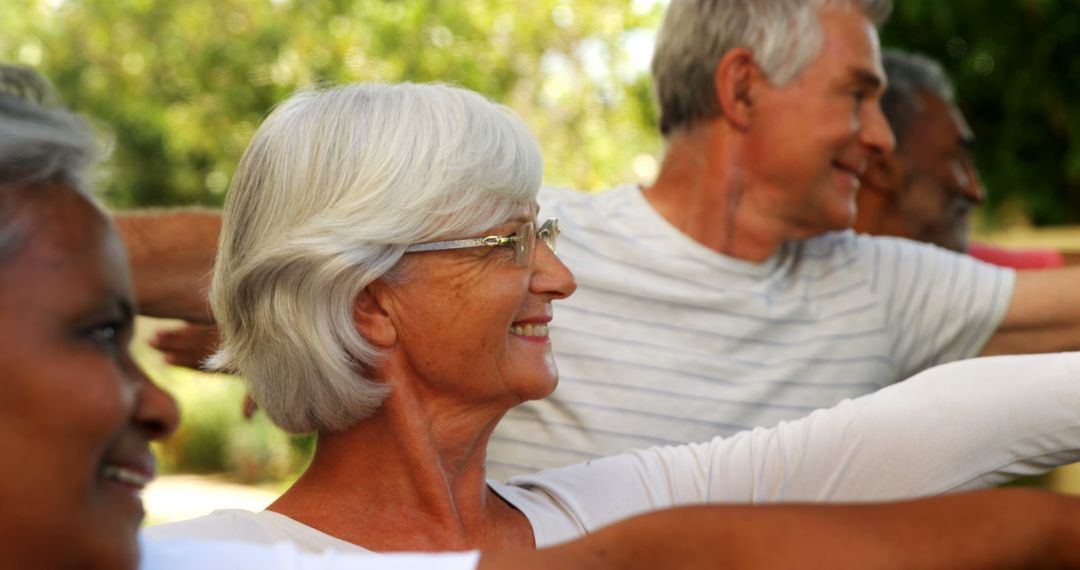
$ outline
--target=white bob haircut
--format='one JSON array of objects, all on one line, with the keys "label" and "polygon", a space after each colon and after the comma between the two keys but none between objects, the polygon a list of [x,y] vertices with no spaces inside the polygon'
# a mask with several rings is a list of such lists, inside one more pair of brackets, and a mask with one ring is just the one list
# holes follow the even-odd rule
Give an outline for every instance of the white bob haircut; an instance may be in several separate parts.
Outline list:
[{"label": "white bob haircut", "polygon": [[671,0],[658,36],[652,64],[653,81],[660,109],[660,130],[665,136],[679,128],[688,127],[721,114],[714,82],[715,69],[726,51],[742,46],[753,52],[755,60],[769,80],[776,85],[784,85],[796,78],[820,51],[824,39],[818,16],[823,9],[842,8],[861,10],[876,26],[881,26],[889,17],[892,7],[891,0]]},{"label": "white bob haircut", "polygon": [[247,377],[254,399],[277,425],[291,432],[339,431],[367,417],[383,403],[387,388],[373,379],[381,353],[358,333],[353,319],[355,302],[366,286],[379,278],[393,282],[406,278],[398,264],[409,244],[478,234],[513,217],[531,213],[542,176],[542,161],[538,143],[525,124],[506,108],[467,90],[441,85],[396,84],[356,84],[295,94],[275,109],[257,131],[242,158],[232,182],[223,213],[223,226],[210,294],[212,308],[222,330],[222,345],[209,364]]}]

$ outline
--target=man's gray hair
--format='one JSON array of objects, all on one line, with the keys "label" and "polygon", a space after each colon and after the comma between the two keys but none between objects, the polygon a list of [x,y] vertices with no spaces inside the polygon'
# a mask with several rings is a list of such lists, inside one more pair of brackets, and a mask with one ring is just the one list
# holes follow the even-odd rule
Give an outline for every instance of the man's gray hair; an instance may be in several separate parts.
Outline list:
[{"label": "man's gray hair", "polygon": [[18,248],[28,229],[16,224],[16,216],[21,207],[16,194],[43,182],[58,181],[83,194],[87,194],[86,173],[97,157],[97,149],[92,132],[84,120],[63,108],[51,104],[58,100],[47,81],[29,68],[0,63],[0,258],[6,257]]},{"label": "man's gray hair", "polygon": [[387,388],[374,379],[381,353],[356,330],[353,306],[367,285],[380,278],[393,283],[408,277],[398,264],[409,244],[477,234],[517,216],[531,214],[543,173],[538,141],[512,112],[470,91],[441,85],[354,84],[325,90],[298,93],[280,105],[257,130],[238,167],[224,208],[222,233],[211,289],[211,304],[222,331],[222,347],[211,360],[212,366],[240,373],[249,380],[254,398],[276,424],[291,432],[340,431],[373,413],[383,402]]},{"label": "man's gray hair", "polygon": [[902,146],[911,125],[925,109],[920,95],[927,94],[937,97],[947,104],[954,104],[954,90],[949,78],[939,63],[923,55],[887,48],[883,53],[883,66],[889,83],[881,102],[882,109],[897,139],[897,147]]},{"label": "man's gray hair", "polygon": [[701,121],[720,116],[721,112],[714,82],[715,69],[725,53],[736,47],[744,47],[753,52],[755,60],[769,80],[777,85],[783,85],[796,78],[819,53],[824,39],[818,17],[822,9],[836,7],[858,8],[878,27],[888,19],[892,6],[892,0],[671,0],[658,36],[652,64],[653,81],[660,109],[660,132],[666,136],[678,128],[690,127]]}]

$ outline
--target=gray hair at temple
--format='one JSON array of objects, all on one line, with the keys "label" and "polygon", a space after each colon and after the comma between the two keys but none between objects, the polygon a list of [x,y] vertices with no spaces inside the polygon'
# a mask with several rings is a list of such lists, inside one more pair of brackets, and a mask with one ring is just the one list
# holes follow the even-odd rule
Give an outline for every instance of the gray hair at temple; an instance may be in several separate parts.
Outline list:
[{"label": "gray hair at temple", "polygon": [[92,132],[84,120],[64,108],[53,105],[58,98],[46,80],[31,69],[0,63],[0,260],[18,249],[28,230],[18,223],[22,192],[30,191],[52,181],[60,182],[81,193],[87,194],[86,178],[88,170],[97,157],[97,149]]},{"label": "gray hair at temple", "polygon": [[478,234],[517,216],[532,215],[543,171],[539,145],[528,129],[510,110],[470,91],[441,85],[354,84],[320,91],[301,92],[282,103],[257,130],[238,167],[225,204],[221,239],[210,294],[213,311],[222,331],[221,349],[210,361],[211,366],[240,373],[249,381],[254,399],[276,424],[291,432],[340,431],[373,413],[383,402],[388,388],[373,378],[381,353],[356,330],[353,307],[367,285],[379,278],[394,283],[409,279],[407,263],[399,264],[409,244]]},{"label": "gray hair at temple", "polygon": [[714,84],[715,70],[726,51],[742,46],[753,52],[755,60],[769,80],[777,85],[783,85],[796,78],[819,53],[824,40],[819,19],[820,10],[828,8],[859,9],[878,27],[888,19],[892,9],[892,0],[671,0],[658,36],[652,64],[653,81],[660,109],[660,132],[666,136],[676,129],[690,127],[701,121],[720,116],[721,112]]},{"label": "gray hair at temple", "polygon": [[882,56],[885,73],[889,83],[881,102],[882,109],[897,139],[897,147],[902,146],[911,125],[925,109],[920,95],[927,94],[937,97],[947,104],[954,104],[954,90],[949,78],[939,63],[923,55],[892,49],[885,49]]}]

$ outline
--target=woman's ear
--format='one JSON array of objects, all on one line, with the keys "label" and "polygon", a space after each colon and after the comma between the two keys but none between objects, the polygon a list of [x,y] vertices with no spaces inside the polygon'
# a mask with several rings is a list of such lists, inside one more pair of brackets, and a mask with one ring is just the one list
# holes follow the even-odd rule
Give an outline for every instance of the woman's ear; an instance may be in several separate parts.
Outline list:
[{"label": "woman's ear", "polygon": [[388,348],[394,345],[397,339],[396,328],[386,306],[388,288],[382,280],[376,280],[367,286],[357,297],[354,303],[354,322],[361,335],[375,346],[379,348]]},{"label": "woman's ear", "polygon": [[746,48],[738,47],[729,50],[723,55],[714,72],[714,87],[722,116],[735,127],[744,131],[750,125],[755,82],[765,79],[754,60],[752,52]]}]

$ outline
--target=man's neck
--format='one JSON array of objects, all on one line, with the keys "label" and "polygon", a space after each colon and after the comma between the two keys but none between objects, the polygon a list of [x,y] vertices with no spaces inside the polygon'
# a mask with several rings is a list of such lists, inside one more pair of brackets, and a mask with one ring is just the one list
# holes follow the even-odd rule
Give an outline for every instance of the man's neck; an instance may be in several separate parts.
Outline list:
[{"label": "man's neck", "polygon": [[857,210],[858,214],[853,225],[854,232],[875,235],[887,235],[887,220],[892,216],[896,215],[893,197],[897,191],[875,186],[864,181],[857,196]]},{"label": "man's neck", "polygon": [[660,174],[654,184],[643,191],[645,198],[662,217],[692,239],[717,252],[734,258],[757,263],[769,259],[785,240],[782,225],[759,203],[753,181],[741,166],[737,146],[727,141],[720,121],[713,121],[669,136]]}]

